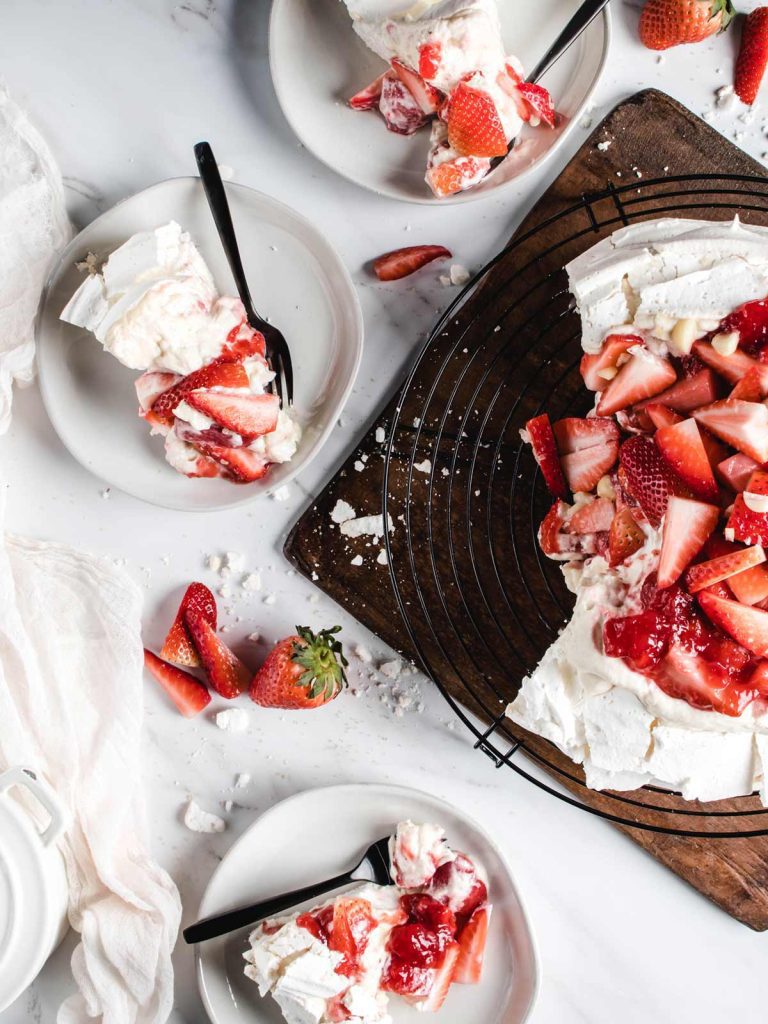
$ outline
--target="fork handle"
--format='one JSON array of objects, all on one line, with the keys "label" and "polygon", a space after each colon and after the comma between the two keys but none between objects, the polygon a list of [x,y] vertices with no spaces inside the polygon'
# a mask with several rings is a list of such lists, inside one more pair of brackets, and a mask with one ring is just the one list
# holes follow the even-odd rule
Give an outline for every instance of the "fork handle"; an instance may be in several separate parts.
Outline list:
[{"label": "fork handle", "polygon": [[254,315],[257,320],[261,320],[255,312],[243,267],[224,185],[210,144],[206,141],[195,144],[194,151],[200,176],[208,201],[236,286],[240,298],[245,308],[247,317],[252,326],[258,326],[252,322]]},{"label": "fork handle", "polygon": [[609,0],[585,0],[548,50],[532,71],[528,77],[528,81],[536,83],[572,44],[598,15],[607,4]]},{"label": "fork handle", "polygon": [[251,905],[208,917],[186,928],[182,933],[186,944],[195,944],[233,932],[276,915],[297,905],[341,887],[354,881],[355,870],[322,882],[316,883]]}]

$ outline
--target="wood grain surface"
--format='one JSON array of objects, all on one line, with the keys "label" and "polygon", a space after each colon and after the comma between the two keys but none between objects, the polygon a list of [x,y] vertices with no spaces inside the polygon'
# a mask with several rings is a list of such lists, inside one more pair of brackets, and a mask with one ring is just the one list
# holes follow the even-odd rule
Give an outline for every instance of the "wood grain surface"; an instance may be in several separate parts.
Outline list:
[{"label": "wood grain surface", "polygon": [[[718,219],[732,215],[732,193],[720,201],[715,190],[703,210],[698,184],[682,179],[695,174],[762,177],[764,169],[690,112],[659,91],[643,91],[613,109],[531,211],[515,234],[514,270],[530,265],[530,289],[535,290],[538,273],[547,274],[621,224],[624,211],[633,219],[666,210],[670,216],[684,216],[690,204],[691,216]],[[420,661],[400,613],[388,568],[375,560],[382,543],[371,538],[349,542],[331,522],[330,513],[339,498],[349,502],[359,515],[381,513],[386,445],[376,440],[375,426],[388,430],[399,414],[399,387],[331,481],[298,521],[286,541],[285,553],[294,566],[369,628],[410,660]],[[685,818],[690,808],[717,812],[706,820],[707,831],[768,828],[756,797],[704,805],[688,803],[673,795],[641,790],[619,805],[623,819],[642,821],[648,830],[620,827],[645,850],[739,921],[756,930],[768,930],[768,837],[736,838],[690,838],[651,831],[674,823],[696,831],[697,819]],[[530,758],[542,757],[556,774],[558,784],[576,795],[580,801],[609,814],[617,814],[616,796],[585,790],[580,770],[548,743],[510,725],[505,728],[510,741],[520,740]],[[426,664],[445,666],[433,674],[444,689],[463,705],[467,705],[464,679],[476,672],[475,689],[484,699],[468,709],[482,719],[493,718],[504,704],[474,664],[439,660],[439,652],[427,649],[419,638]],[[471,349],[472,325],[497,322],[511,269],[505,257],[479,286],[445,332],[448,345],[450,331],[466,331]],[[727,182],[723,191],[743,193],[742,215],[751,222],[768,224],[768,182]],[[584,222],[577,237],[558,238],[558,216],[591,193],[601,196],[572,215]],[[561,415],[580,401],[578,374],[565,371],[553,415]],[[563,590],[556,565],[549,579],[553,617],[562,617]],[[393,456],[390,473],[412,471],[413,450],[406,443]],[[458,442],[446,445],[445,434],[429,458],[455,461]],[[548,258],[539,256],[542,235],[526,236],[555,218],[545,235],[555,253]],[[532,643],[530,651],[520,649],[521,670],[530,668],[541,654],[540,644]],[[431,542],[415,518],[410,540],[417,548]],[[530,409],[543,400],[534,383],[530,389]],[[563,289],[554,303],[563,302],[562,321],[567,322],[567,295]],[[636,180],[638,188],[615,195],[611,190]],[[350,564],[353,551],[364,555],[365,568]],[[518,369],[525,376],[525,346],[522,338]],[[571,814],[579,812],[553,802],[553,813]],[[648,191],[644,186],[651,178],[668,182]],[[537,623],[523,624],[523,634],[535,634]],[[517,433],[518,423],[505,424],[510,439]],[[527,523],[531,552],[534,534]],[[595,830],[605,826],[596,818]],[[737,810],[743,817],[727,816]]]}]

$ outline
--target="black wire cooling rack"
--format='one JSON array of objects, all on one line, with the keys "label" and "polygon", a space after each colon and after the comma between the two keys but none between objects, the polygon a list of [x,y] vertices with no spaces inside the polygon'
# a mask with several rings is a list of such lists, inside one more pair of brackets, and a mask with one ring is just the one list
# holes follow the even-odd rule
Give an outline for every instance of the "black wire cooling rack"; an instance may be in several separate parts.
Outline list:
[{"label": "black wire cooling rack", "polygon": [[748,223],[768,224],[768,179],[737,174],[658,177],[589,194],[531,227],[526,227],[470,282],[439,320],[403,386],[390,436],[384,476],[384,510],[396,526],[387,543],[392,582],[403,619],[423,665],[486,755],[566,803],[625,827],[687,837],[738,838],[768,835],[768,811],[755,796],[702,804],[651,786],[629,793],[597,792],[587,789],[582,770],[548,742],[516,728],[504,710],[569,617],[574,600],[565,587],[559,565],[541,555],[535,533],[551,501],[528,446],[522,444],[518,433],[526,421],[546,409],[553,420],[566,415],[584,415],[593,401],[580,378],[580,323],[568,291],[564,265],[618,227],[664,216],[722,219],[738,214]]}]

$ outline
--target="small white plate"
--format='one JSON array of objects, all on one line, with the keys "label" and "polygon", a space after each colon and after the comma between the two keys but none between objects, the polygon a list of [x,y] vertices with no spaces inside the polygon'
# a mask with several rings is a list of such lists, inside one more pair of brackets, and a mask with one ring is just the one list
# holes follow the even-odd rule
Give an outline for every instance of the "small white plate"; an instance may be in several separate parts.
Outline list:
[{"label": "small white plate", "polygon": [[242,185],[226,184],[243,261],[257,310],[281,328],[291,349],[295,382],[295,408],[305,432],[292,462],[272,466],[264,480],[240,485],[221,479],[187,479],[164,461],[163,438],[151,435],[147,424],[138,417],[134,381],[140,374],[121,365],[89,333],[59,320],[59,314],[83,278],[74,264],[91,252],[106,256],[135,232],[154,228],[173,219],[190,232],[212,272],[221,294],[237,294],[199,179],[190,177],[164,181],[127,199],[93,221],[67,247],[52,274],[42,300],[37,330],[38,360],[42,397],[53,425],[63,443],[82,465],[110,484],[152,504],[188,511],[211,511],[239,506],[288,482],[313,459],[332,430],[352,388],[362,355],[364,322],[352,280],[334,249],[308,221],[284,204]]},{"label": "small white plate", "polygon": [[[520,143],[506,162],[483,184],[449,199],[435,199],[424,180],[429,133],[425,128],[409,138],[390,133],[377,113],[352,111],[345,100],[380,74],[384,63],[364,45],[354,31],[343,0],[274,0],[270,25],[270,62],[275,91],[286,118],[305,146],[324,163],[348,179],[380,194],[410,202],[445,205],[477,200],[515,182],[557,150],[577,124],[587,106],[604,67],[610,40],[610,20],[607,7],[543,78],[565,123],[557,130],[524,128]],[[539,0],[523,3],[518,0],[499,0],[499,10],[506,49],[517,56],[531,69],[547,50],[579,6],[582,0]]]},{"label": "small white plate", "polygon": [[[210,881],[200,908],[201,918],[337,875],[371,844],[408,818],[418,822],[433,821],[445,826],[450,844],[481,862],[486,869],[493,908],[483,979],[478,986],[454,986],[435,1021],[441,1024],[522,1024],[530,1014],[538,987],[537,957],[528,921],[505,858],[482,828],[455,807],[419,791],[397,786],[352,784],[307,791],[282,802],[260,817],[229,851]],[[250,928],[197,946],[198,985],[212,1024],[279,1024],[283,1017],[271,997],[260,998],[256,985],[244,976],[244,954]],[[424,1024],[425,1016],[395,997],[390,1003],[394,1024]]]}]

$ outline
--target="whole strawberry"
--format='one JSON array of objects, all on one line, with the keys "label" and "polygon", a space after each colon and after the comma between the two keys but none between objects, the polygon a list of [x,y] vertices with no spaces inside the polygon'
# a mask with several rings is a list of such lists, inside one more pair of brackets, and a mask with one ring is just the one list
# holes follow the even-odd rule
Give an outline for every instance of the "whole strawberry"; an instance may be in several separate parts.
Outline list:
[{"label": "whole strawberry", "polygon": [[726,28],[734,16],[734,9],[730,0],[648,0],[641,14],[639,28],[640,39],[645,46],[654,50],[663,50],[676,45],[699,42]]},{"label": "whole strawberry", "polygon": [[760,7],[749,13],[744,22],[740,50],[736,65],[735,80],[735,91],[743,102],[750,105],[754,103],[768,62],[768,7]]},{"label": "whole strawberry", "polygon": [[345,669],[348,663],[344,656],[341,643],[334,635],[341,631],[339,626],[323,630],[315,634],[307,627],[296,626],[297,633],[280,641],[271,652],[251,682],[249,693],[253,702],[266,707],[292,709],[308,709],[324,705],[337,697],[346,683]]}]

